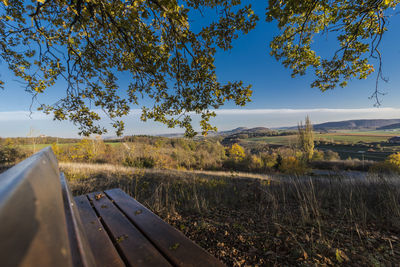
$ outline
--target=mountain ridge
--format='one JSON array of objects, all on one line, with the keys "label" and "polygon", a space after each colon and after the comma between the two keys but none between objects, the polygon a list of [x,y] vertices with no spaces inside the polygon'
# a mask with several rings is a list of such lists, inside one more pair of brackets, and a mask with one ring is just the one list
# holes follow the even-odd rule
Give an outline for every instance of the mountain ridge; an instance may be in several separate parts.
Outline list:
[{"label": "mountain ridge", "polygon": [[[328,122],[321,123],[317,124],[313,124],[313,129],[318,131],[341,130],[378,130],[395,129],[390,127],[400,128],[400,119],[360,119],[356,120],[348,120]],[[241,134],[258,134],[270,132],[280,130],[296,130],[298,126],[294,126],[274,128],[260,127],[251,128],[245,127],[238,127],[231,130],[228,130],[216,132],[209,132],[208,136],[227,136]],[[167,134],[165,135],[160,135],[158,136],[172,137],[176,137],[183,136],[183,134]]]}]

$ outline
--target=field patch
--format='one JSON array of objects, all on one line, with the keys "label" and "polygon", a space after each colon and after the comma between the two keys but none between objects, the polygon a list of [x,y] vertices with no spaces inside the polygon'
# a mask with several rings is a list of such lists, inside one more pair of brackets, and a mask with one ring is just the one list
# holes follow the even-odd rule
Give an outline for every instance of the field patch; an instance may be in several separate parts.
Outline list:
[{"label": "field patch", "polygon": [[[346,132],[324,133],[315,133],[314,136],[315,141],[343,142],[351,144],[355,144],[359,142],[369,143],[378,142],[387,142],[390,137],[397,136],[396,134],[388,134],[384,132],[373,132]],[[278,145],[288,145],[296,143],[297,139],[297,135],[290,135],[286,136],[271,136],[250,138],[246,140],[256,142],[261,142]]]}]

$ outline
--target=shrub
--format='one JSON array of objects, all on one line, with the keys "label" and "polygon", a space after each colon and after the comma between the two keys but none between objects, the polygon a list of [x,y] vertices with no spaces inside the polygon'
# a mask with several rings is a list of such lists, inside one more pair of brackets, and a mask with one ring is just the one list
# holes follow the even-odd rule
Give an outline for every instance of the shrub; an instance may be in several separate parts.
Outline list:
[{"label": "shrub", "polygon": [[328,150],[324,152],[324,159],[327,160],[339,160],[340,158],[340,157],[338,153],[331,150]]},{"label": "shrub", "polygon": [[13,164],[17,162],[19,160],[25,157],[25,154],[22,152],[20,148],[12,146],[0,146],[0,164]]},{"label": "shrub", "polygon": [[378,162],[369,167],[369,172],[373,173],[384,174],[396,174],[400,173],[400,169],[396,166],[392,164],[387,161],[382,161],[384,162]]},{"label": "shrub", "polygon": [[261,158],[259,156],[255,155],[249,155],[251,154],[245,156],[245,158],[241,160],[236,162],[235,166],[235,170],[241,171],[254,172],[262,172],[263,170],[263,162]]},{"label": "shrub", "polygon": [[385,173],[383,174],[393,173],[400,174],[400,152],[397,153],[389,155],[385,161],[383,162],[379,162],[375,164],[370,167],[369,171],[375,173]]},{"label": "shrub", "polygon": [[291,174],[304,174],[308,171],[305,162],[299,160],[295,157],[291,156],[283,158],[282,157],[281,165],[280,163],[279,169],[281,172]]},{"label": "shrub", "polygon": [[400,152],[397,153],[389,155],[386,161],[390,164],[400,169]]},{"label": "shrub", "polygon": [[231,147],[228,151],[228,156],[235,161],[239,161],[243,159],[244,159],[245,155],[244,149],[238,144],[236,143],[231,146]]},{"label": "shrub", "polygon": [[264,167],[268,170],[271,170],[277,163],[277,156],[274,152],[273,154],[264,153],[260,155],[263,162]]},{"label": "shrub", "polygon": [[313,154],[312,160],[315,161],[319,161],[324,160],[324,153],[323,151],[315,150]]},{"label": "shrub", "polygon": [[153,157],[135,157],[137,158],[126,157],[123,163],[125,166],[141,168],[152,168],[154,167],[156,163]]},{"label": "shrub", "polygon": [[82,139],[80,142],[75,144],[72,148],[71,160],[72,159],[78,161],[85,162],[89,162],[93,159],[95,154],[94,150],[93,141],[92,141],[88,139]]}]

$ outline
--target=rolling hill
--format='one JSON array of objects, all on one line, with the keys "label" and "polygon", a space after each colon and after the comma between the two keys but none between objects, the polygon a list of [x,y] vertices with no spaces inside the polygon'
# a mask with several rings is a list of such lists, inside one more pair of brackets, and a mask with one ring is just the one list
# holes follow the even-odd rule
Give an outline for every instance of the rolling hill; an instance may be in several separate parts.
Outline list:
[{"label": "rolling hill", "polygon": [[[320,131],[339,130],[382,130],[395,129],[400,128],[400,119],[361,119],[359,120],[349,120],[343,121],[329,122],[318,124],[313,125],[314,130]],[[278,130],[297,130],[297,126],[290,127],[284,127],[269,129],[271,128],[261,127],[250,128],[244,127],[240,127],[230,130],[223,131],[217,132],[210,131],[208,136],[236,136],[240,134],[246,134],[250,136],[259,136],[270,135]],[[180,137],[184,134],[164,134],[159,136],[172,137]]]},{"label": "rolling hill", "polygon": [[386,126],[394,124],[400,123],[400,119],[364,119],[362,120],[353,120],[333,122],[329,122],[318,124],[313,125],[314,130],[354,130],[371,129],[375,129]]},{"label": "rolling hill", "polygon": [[400,123],[394,123],[396,124],[392,124],[385,126],[383,126],[376,129],[378,130],[387,130],[400,129]]}]

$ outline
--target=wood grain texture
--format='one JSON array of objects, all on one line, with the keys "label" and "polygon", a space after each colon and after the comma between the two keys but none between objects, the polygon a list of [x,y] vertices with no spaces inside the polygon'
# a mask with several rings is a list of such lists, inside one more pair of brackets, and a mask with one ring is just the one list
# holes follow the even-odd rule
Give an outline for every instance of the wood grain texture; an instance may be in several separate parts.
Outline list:
[{"label": "wood grain texture", "polygon": [[168,224],[141,204],[121,190],[119,188],[105,191],[106,195],[114,201],[114,202],[124,213],[159,250],[175,265],[180,266],[224,266],[221,262],[200,247],[185,236],[180,232]]},{"label": "wood grain texture", "polygon": [[97,266],[112,267],[121,267],[126,266],[117,251],[107,233],[96,214],[86,196],[75,196],[75,202],[79,211],[82,223]]},{"label": "wood grain texture", "polygon": [[105,196],[95,198],[100,193],[90,193],[88,196],[98,214],[101,218],[116,245],[123,254],[126,262],[131,266],[172,266],[167,260],[142,234],[110,200]]},{"label": "wood grain texture", "polygon": [[81,221],[80,215],[73,197],[69,189],[68,184],[63,173],[61,173],[60,178],[64,203],[64,211],[66,218],[70,246],[73,265],[75,267],[80,267],[78,266],[87,267],[96,266],[94,258]]}]

